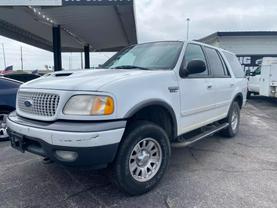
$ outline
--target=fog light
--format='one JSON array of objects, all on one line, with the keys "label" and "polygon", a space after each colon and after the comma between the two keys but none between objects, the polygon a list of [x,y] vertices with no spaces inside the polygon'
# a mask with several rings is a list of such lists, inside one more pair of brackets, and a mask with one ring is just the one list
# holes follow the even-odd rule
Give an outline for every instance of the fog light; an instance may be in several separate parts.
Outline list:
[{"label": "fog light", "polygon": [[68,151],[56,150],[56,155],[57,155],[59,160],[68,161],[66,162],[71,162],[76,160],[78,156],[78,153],[76,152]]}]

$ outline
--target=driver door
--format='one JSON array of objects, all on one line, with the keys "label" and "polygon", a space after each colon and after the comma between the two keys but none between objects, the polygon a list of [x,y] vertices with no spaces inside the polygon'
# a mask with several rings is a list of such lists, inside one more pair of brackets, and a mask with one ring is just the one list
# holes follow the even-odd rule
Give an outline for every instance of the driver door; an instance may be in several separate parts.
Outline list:
[{"label": "driver door", "polygon": [[[179,128],[181,133],[185,133],[197,128],[204,126],[209,123],[209,120],[214,117],[213,112],[209,109],[215,104],[215,100],[213,97],[212,80],[210,77],[210,73],[207,66],[206,71],[201,73],[188,75],[188,76],[182,79],[179,75],[180,96],[181,104],[180,108],[181,112],[181,120]],[[187,65],[191,60],[202,60],[208,65],[202,48],[200,45],[194,44],[188,44],[186,50],[183,61],[183,65]]]}]

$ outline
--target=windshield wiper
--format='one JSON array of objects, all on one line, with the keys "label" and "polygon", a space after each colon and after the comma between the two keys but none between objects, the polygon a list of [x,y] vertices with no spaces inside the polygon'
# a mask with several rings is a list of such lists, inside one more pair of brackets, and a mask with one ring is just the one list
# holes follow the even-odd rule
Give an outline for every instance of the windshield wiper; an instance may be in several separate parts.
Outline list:
[{"label": "windshield wiper", "polygon": [[130,65],[121,65],[123,66],[118,66],[111,69],[136,69],[147,70],[151,70],[148,68],[138,66]]}]

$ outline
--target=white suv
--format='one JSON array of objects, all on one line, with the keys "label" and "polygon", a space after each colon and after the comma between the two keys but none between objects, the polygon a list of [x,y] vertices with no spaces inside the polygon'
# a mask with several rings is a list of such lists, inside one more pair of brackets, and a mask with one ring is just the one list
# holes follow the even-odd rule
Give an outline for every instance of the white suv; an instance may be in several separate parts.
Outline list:
[{"label": "white suv", "polygon": [[47,158],[64,165],[89,165],[99,169],[110,165],[113,169],[113,179],[120,188],[131,195],[136,195],[144,193],[150,190],[159,182],[168,166],[171,152],[171,145],[181,147],[187,146],[207,136],[219,131],[225,136],[232,137],[238,133],[240,118],[240,110],[246,101],[247,81],[244,77],[244,73],[235,55],[224,50],[196,42],[167,41],[148,43],[130,46],[116,54],[101,67],[104,69],[77,71],[65,71],[49,74],[38,79],[22,85],[19,90],[17,97],[17,110],[8,117],[7,124],[12,146],[23,152],[27,151]]}]

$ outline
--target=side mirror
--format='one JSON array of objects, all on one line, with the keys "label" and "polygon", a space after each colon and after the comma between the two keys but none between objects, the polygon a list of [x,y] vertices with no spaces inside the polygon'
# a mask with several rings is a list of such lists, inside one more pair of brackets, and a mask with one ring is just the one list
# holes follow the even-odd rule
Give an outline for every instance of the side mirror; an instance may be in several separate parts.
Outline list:
[{"label": "side mirror", "polygon": [[183,67],[180,71],[180,75],[182,78],[186,77],[191,74],[196,74],[201,73],[205,71],[206,71],[206,65],[204,61],[200,60],[194,60],[190,61],[187,65],[187,67]]},{"label": "side mirror", "polygon": [[246,77],[247,76],[251,76],[251,70],[249,69],[248,68],[245,72]]}]

